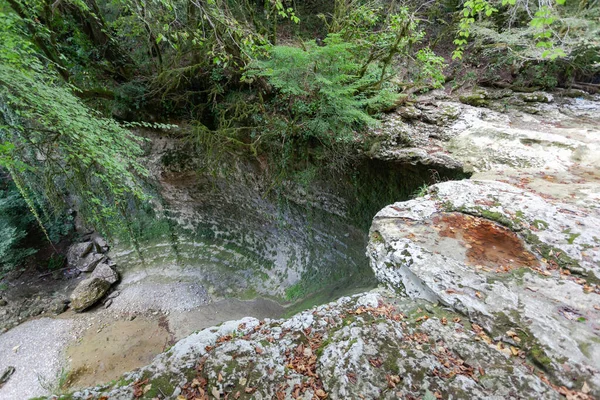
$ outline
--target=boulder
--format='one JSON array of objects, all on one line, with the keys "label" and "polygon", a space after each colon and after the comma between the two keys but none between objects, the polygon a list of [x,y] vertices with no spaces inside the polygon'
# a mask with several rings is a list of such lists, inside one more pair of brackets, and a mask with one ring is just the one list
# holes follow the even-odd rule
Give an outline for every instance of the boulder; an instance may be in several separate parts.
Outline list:
[{"label": "boulder", "polygon": [[102,254],[96,253],[89,253],[86,257],[80,258],[78,262],[75,265],[78,270],[82,272],[92,272],[96,267],[96,266],[107,258]]},{"label": "boulder", "polygon": [[525,102],[530,103],[549,103],[553,101],[553,96],[547,93],[539,92],[534,92],[536,93],[531,93],[519,94],[519,98]]},{"label": "boulder", "polygon": [[111,285],[115,283],[119,280],[119,276],[117,272],[106,262],[101,262],[103,263],[98,264],[92,273],[90,278],[97,278],[102,279],[106,281]]},{"label": "boulder", "polygon": [[[244,393],[244,399],[349,399],[448,398],[505,399],[530,398],[559,399],[561,395],[523,363],[518,363],[482,340],[463,322],[464,317],[418,300],[390,298],[385,292],[372,291],[313,308],[285,320],[259,320],[252,318],[226,322],[217,327],[206,329],[181,340],[168,351],[158,356],[150,365],[126,375],[121,381],[132,382],[120,387],[116,383],[102,388],[102,394],[94,389],[73,398],[81,399],[94,395],[120,399],[131,399],[136,388],[134,382],[143,377],[154,387],[161,387],[166,396],[194,398],[211,390],[223,397],[223,393]],[[199,370],[197,377],[189,374]]]},{"label": "boulder", "polygon": [[81,312],[93,305],[105,295],[111,285],[107,280],[91,277],[82,281],[81,281],[72,293],[70,298],[71,302],[71,308],[77,312]]},{"label": "boulder", "polygon": [[399,295],[440,304],[468,317],[484,341],[513,357],[521,357],[528,360],[556,385],[572,390],[580,390],[584,382],[596,397],[600,394],[600,350],[598,334],[600,315],[600,245],[597,230],[600,220],[595,212],[564,204],[553,204],[541,197],[504,183],[488,181],[456,181],[433,185],[425,197],[390,205],[377,214],[371,227],[368,254],[373,269],[380,282]]},{"label": "boulder", "polygon": [[67,260],[68,266],[73,267],[71,268],[76,268],[81,258],[86,257],[93,249],[93,242],[85,242],[83,243],[78,243],[71,245],[67,253]]},{"label": "boulder", "polygon": [[489,105],[489,98],[485,92],[477,92],[475,93],[458,96],[461,103],[477,107],[484,107]]},{"label": "boulder", "polygon": [[96,249],[96,252],[100,253],[104,253],[108,252],[109,248],[108,244],[105,239],[100,236],[95,236],[93,239],[94,244]]}]

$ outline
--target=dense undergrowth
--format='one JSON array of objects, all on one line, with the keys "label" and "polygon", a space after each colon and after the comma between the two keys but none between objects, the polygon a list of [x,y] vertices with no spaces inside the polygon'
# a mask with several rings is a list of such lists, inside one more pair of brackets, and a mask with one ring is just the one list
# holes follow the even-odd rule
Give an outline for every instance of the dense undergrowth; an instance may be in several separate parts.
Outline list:
[{"label": "dense undergrowth", "polygon": [[[480,83],[518,88],[533,87],[548,89],[559,86],[597,91],[600,83],[599,0],[467,0],[412,1],[368,0],[293,1],[227,0],[184,1],[178,0],[117,0],[105,3],[94,0],[0,0],[0,166],[9,176],[11,190],[19,192],[24,202],[0,216],[7,247],[17,249],[25,223],[35,222],[48,239],[51,223],[74,207],[84,222],[107,235],[125,229],[132,238],[139,234],[131,215],[152,197],[145,189],[144,142],[128,128],[144,127],[169,133],[173,123],[190,127],[181,131],[192,147],[210,155],[213,168],[232,155],[256,158],[276,187],[289,180],[306,184],[317,176],[333,176],[353,169],[360,149],[368,148],[369,130],[378,124],[378,116],[413,96],[449,82],[455,87]],[[4,204],[17,204],[13,197],[3,194]],[[25,218],[16,223],[15,213]]]}]

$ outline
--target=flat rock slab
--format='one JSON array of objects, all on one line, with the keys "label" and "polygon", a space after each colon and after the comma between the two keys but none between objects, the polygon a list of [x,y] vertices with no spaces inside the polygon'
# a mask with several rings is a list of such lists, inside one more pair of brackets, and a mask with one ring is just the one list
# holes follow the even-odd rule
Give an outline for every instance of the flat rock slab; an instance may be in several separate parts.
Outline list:
[{"label": "flat rock slab", "polygon": [[440,183],[431,187],[426,197],[390,205],[378,213],[371,228],[368,252],[372,267],[380,281],[401,295],[428,300],[448,306],[466,316],[480,328],[482,340],[514,357],[526,357],[556,384],[575,390],[583,388],[584,382],[596,396],[600,394],[600,290],[598,285],[600,273],[600,219],[591,211],[564,204],[552,204],[540,197],[503,183],[487,181],[461,181]]}]

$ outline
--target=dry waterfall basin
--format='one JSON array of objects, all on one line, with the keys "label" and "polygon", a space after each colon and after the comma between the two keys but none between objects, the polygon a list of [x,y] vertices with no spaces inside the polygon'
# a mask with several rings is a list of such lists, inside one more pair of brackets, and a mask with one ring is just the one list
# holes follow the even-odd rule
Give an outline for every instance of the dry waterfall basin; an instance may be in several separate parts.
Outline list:
[{"label": "dry waterfall basin", "polygon": [[[286,319],[278,319],[284,308],[268,300],[241,301],[232,299],[219,301],[190,275],[180,280],[174,276],[185,271],[124,271],[109,308],[97,307],[78,315],[69,310],[57,317],[32,319],[0,334],[0,375],[10,366],[16,369],[0,389],[0,399],[23,399],[57,392],[57,382],[67,380],[72,399],[172,398],[285,399],[410,398],[548,398],[591,399],[600,397],[600,191],[599,179],[600,133],[597,101],[578,99],[527,105],[527,112],[474,107],[434,94],[426,102],[416,105],[415,111],[399,110],[388,123],[386,135],[404,136],[402,145],[395,139],[382,144],[377,157],[409,157],[411,161],[453,167],[461,165],[474,171],[473,180],[440,183],[429,188],[423,197],[390,205],[374,216],[366,252],[380,288],[313,308]],[[423,150],[411,154],[410,142]]]}]

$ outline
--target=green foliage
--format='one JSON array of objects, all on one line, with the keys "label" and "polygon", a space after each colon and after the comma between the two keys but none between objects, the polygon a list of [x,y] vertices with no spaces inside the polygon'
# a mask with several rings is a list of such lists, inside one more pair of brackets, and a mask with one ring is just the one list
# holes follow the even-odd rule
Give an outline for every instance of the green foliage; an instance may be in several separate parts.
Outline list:
[{"label": "green foliage", "polygon": [[[541,58],[555,59],[559,57],[566,57],[565,51],[559,47],[556,47],[557,37],[556,33],[551,29],[551,25],[557,20],[556,10],[551,4],[561,5],[565,5],[565,0],[553,0],[550,4],[537,3],[534,6],[530,0],[501,0],[501,3],[496,6],[501,7],[510,7],[517,9],[522,7],[529,13],[533,7],[538,7],[528,24],[536,30],[533,36],[536,47],[544,49],[541,55]],[[476,18],[489,18],[500,11],[495,7],[492,1],[486,0],[469,0],[464,3],[459,22],[457,37],[454,41],[456,47],[452,56],[453,59],[462,59],[468,40],[472,33],[473,26],[476,22]],[[515,13],[516,9],[511,12]]]},{"label": "green foliage", "polygon": [[[457,37],[453,42],[456,46],[452,56],[453,59],[461,59],[463,55],[469,37],[471,33],[471,27],[475,22],[475,18],[481,14],[483,14],[488,17],[499,10],[495,8],[486,0],[469,0],[464,3],[461,18],[459,22],[459,27]],[[511,1],[511,0],[503,0],[503,4]]]},{"label": "green foliage", "polygon": [[27,257],[35,253],[34,249],[24,243],[30,229],[35,226],[35,221],[33,216],[29,211],[27,205],[14,185],[5,182],[0,190],[0,278],[4,272],[6,272],[16,267]]},{"label": "green foliage", "polygon": [[0,167],[7,169],[32,213],[42,228],[49,212],[42,206],[46,201],[37,197],[42,196],[55,211],[67,205],[67,195],[72,195],[79,211],[87,222],[101,230],[108,231],[107,221],[115,217],[130,198],[144,198],[138,178],[147,173],[136,160],[141,154],[139,139],[110,119],[104,118],[84,105],[72,92],[77,90],[59,79],[52,63],[43,63],[33,43],[26,39],[22,21],[14,14],[0,13]]},{"label": "green foliage", "polygon": [[[242,81],[253,84],[265,78],[269,85],[270,96],[263,98],[264,104],[260,114],[254,116],[254,124],[258,124],[262,132],[253,131],[253,143],[273,147],[268,153],[278,155],[280,169],[302,169],[315,165],[322,165],[334,170],[343,168],[350,159],[351,149],[359,142],[363,131],[378,124],[377,114],[393,105],[406,86],[439,87],[444,80],[442,72],[444,60],[426,47],[413,50],[423,37],[417,22],[406,8],[400,8],[395,13],[387,14],[380,8],[362,6],[351,10],[346,19],[338,15],[328,25],[331,32],[324,40],[305,42],[300,46],[276,46],[268,48],[268,56],[250,64]],[[405,60],[404,66],[398,66],[394,61],[400,58]],[[403,79],[412,82],[408,85]]]},{"label": "green foliage", "polygon": [[[562,49],[554,47],[554,44],[552,39],[554,34],[550,26],[556,21],[556,17],[550,7],[546,6],[541,6],[536,12],[533,19],[530,22],[530,26],[538,30],[533,37],[537,40],[536,47],[543,48],[542,58],[549,58],[553,60],[559,57],[565,57],[566,53]],[[565,0],[558,0],[563,4]]]},{"label": "green foliage", "polygon": [[[270,58],[254,63],[247,74],[248,79],[264,77],[275,90],[277,94],[269,104],[263,116],[273,140],[288,144],[287,151],[299,153],[299,156],[307,156],[310,146],[317,143],[329,151],[313,153],[314,161],[328,159],[333,165],[337,161],[343,164],[344,156],[334,160],[330,158],[335,151],[351,144],[358,130],[378,124],[376,119],[367,112],[368,108],[376,109],[391,104],[396,96],[392,87],[384,84],[380,90],[369,89],[380,81],[381,70],[372,65],[361,77],[362,66],[356,56],[357,46],[342,40],[339,35],[331,35],[325,40],[326,46],[319,46],[314,42],[305,44],[303,48],[288,46],[277,46],[271,49]],[[287,154],[288,158],[293,158],[293,154]]]}]

